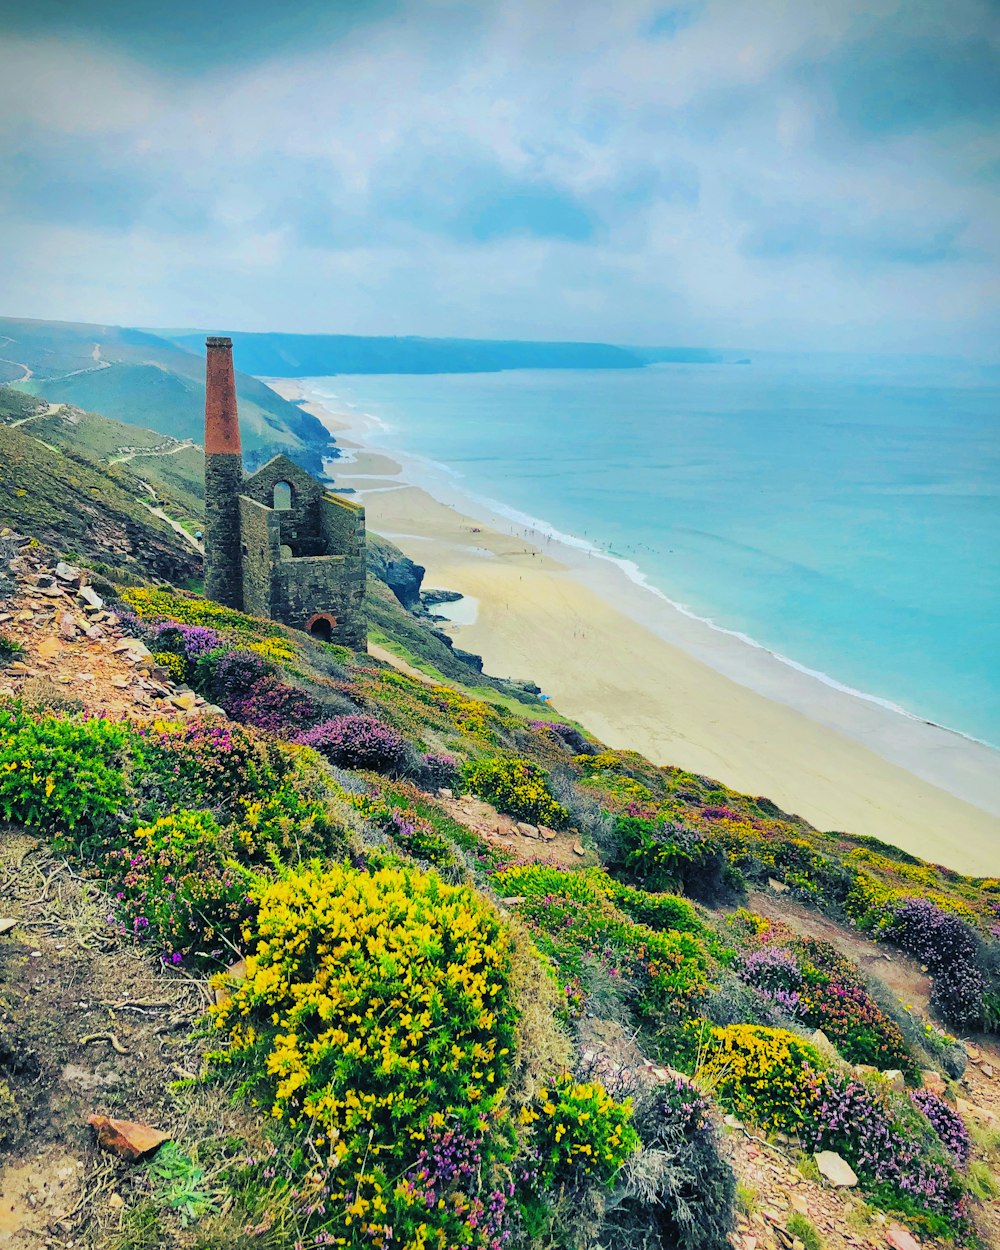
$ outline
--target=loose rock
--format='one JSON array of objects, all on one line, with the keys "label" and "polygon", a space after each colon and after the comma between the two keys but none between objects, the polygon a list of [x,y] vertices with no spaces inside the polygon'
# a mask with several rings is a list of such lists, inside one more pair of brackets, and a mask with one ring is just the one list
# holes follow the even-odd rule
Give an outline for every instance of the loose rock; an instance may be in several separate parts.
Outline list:
[{"label": "loose rock", "polygon": [[106,1116],[94,1114],[88,1118],[88,1122],[97,1132],[97,1142],[102,1148],[129,1161],[136,1161],[154,1151],[162,1144],[169,1139],[169,1135],[140,1123],[111,1119]]},{"label": "loose rock", "polygon": [[814,1154],[814,1159],[821,1175],[834,1187],[855,1187],[858,1183],[858,1177],[848,1163],[837,1152],[827,1151],[822,1151]]}]

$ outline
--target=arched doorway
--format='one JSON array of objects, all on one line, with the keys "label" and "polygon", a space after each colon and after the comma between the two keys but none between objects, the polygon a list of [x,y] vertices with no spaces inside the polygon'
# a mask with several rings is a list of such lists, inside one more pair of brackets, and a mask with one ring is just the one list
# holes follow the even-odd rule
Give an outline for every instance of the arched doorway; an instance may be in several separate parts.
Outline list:
[{"label": "arched doorway", "polygon": [[275,483],[273,490],[273,508],[280,511],[291,510],[293,506],[293,494],[291,484],[282,480]]},{"label": "arched doorway", "polygon": [[335,618],[327,613],[320,613],[311,617],[306,626],[308,633],[319,640],[327,642],[331,641],[333,631],[337,623]]}]

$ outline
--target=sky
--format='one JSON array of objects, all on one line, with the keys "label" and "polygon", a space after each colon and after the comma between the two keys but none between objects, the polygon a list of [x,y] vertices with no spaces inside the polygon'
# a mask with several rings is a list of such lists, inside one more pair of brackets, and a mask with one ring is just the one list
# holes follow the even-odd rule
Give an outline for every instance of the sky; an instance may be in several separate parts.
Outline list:
[{"label": "sky", "polygon": [[0,0],[0,314],[160,327],[577,340],[766,349],[952,353],[1000,359],[1000,3],[996,0],[438,0],[86,0]]}]

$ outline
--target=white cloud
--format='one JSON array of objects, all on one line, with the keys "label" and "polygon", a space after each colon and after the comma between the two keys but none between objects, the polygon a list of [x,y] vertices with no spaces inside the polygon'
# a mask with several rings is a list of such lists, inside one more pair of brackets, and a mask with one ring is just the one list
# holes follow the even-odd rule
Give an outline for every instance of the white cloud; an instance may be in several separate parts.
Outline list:
[{"label": "white cloud", "polygon": [[[702,5],[671,37],[648,34],[660,5],[525,2],[466,8],[445,3],[416,5],[409,20],[370,25],[333,46],[310,46],[252,65],[220,67],[200,76],[171,76],[94,45],[18,38],[0,48],[0,164],[29,157],[72,185],[65,144],[88,169],[90,202],[130,180],[135,211],[128,225],[74,222],[65,196],[49,221],[38,177],[7,178],[8,313],[131,322],[303,330],[594,338],[618,341],[885,348],[992,343],[997,309],[1000,140],[981,120],[956,118],[944,129],[857,135],[841,125],[834,79],[822,72],[861,40],[940,39],[931,5],[905,17],[895,0],[718,1]],[[576,204],[594,234],[559,237],[558,219],[533,239],[492,229],[475,242],[476,197],[515,198],[536,187],[539,213]],[[946,38],[955,41],[986,25],[983,4],[956,0]],[[949,236],[955,234],[954,258],[918,265],[918,240]],[[752,247],[763,226],[798,231],[798,247]]]}]

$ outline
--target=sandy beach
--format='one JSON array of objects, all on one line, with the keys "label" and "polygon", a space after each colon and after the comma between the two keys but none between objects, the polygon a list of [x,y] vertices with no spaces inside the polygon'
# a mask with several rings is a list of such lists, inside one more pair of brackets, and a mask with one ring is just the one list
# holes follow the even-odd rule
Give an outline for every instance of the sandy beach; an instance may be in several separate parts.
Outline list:
[{"label": "sandy beach", "polygon": [[[640,750],[653,760],[717,778],[735,789],[767,797],[819,827],[875,836],[929,860],[975,875],[1000,875],[1000,752],[822,681],[723,631],[712,630],[629,578],[619,566],[487,507],[421,462],[372,445],[363,419],[310,402],[305,406],[325,423],[347,455],[334,466],[338,486],[355,488],[366,507],[369,528],[392,540],[427,570],[424,587],[452,589],[467,597],[449,608],[455,643],[482,656],[489,673],[536,680],[562,713],[579,721],[611,746]],[[307,379],[268,381],[285,399],[312,399]]]}]

